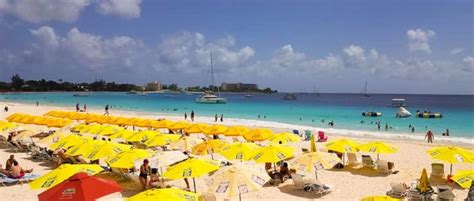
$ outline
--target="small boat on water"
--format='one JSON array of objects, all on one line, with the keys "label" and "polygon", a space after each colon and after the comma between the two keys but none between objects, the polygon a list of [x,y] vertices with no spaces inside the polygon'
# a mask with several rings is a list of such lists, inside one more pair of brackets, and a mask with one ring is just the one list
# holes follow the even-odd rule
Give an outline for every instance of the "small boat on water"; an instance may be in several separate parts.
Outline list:
[{"label": "small boat on water", "polygon": [[206,91],[205,93],[200,96],[196,99],[196,103],[200,103],[215,104],[225,104],[227,101],[227,99],[222,97],[217,97],[219,96],[214,95],[212,91]]},{"label": "small boat on water", "polygon": [[441,112],[428,112],[424,111],[426,112],[417,112],[416,115],[418,118],[442,118],[443,116]]},{"label": "small boat on water", "polygon": [[287,93],[289,94],[285,94],[282,99],[285,100],[297,100],[297,98],[295,94],[293,94]]},{"label": "small boat on water", "polygon": [[382,115],[382,113],[380,112],[375,112],[371,111],[369,112],[362,112],[362,116],[369,117],[381,117]]},{"label": "small boat on water", "polygon": [[246,94],[245,97],[246,98],[252,98],[254,97],[250,94]]},{"label": "small boat on water", "polygon": [[75,97],[88,97],[88,95],[84,93],[76,93],[72,95]]},{"label": "small boat on water", "polygon": [[393,107],[406,107],[405,100],[406,99],[398,98],[394,98],[396,99],[392,99],[392,101],[390,105],[388,106]]},{"label": "small boat on water", "polygon": [[367,93],[367,81],[365,81],[364,89],[363,90],[362,94],[362,98],[370,98],[372,97],[368,94]]},{"label": "small boat on water", "polygon": [[396,115],[397,118],[403,118],[410,117],[412,115],[406,108],[402,107],[400,107],[399,110]]}]

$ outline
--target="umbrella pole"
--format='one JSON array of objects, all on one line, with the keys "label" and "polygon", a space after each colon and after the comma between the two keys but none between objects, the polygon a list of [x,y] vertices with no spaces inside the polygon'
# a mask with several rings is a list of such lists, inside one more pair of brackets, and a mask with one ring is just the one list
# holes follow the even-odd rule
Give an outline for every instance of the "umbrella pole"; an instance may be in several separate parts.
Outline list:
[{"label": "umbrella pole", "polygon": [[318,181],[317,170],[316,168],[315,170],[315,175],[316,181]]},{"label": "umbrella pole", "polygon": [[452,162],[450,165],[450,175],[452,175]]},{"label": "umbrella pole", "polygon": [[196,194],[196,189],[195,178],[193,177],[194,193],[195,192]]},{"label": "umbrella pole", "polygon": [[379,161],[379,152],[377,155],[377,161]]},{"label": "umbrella pole", "polygon": [[239,201],[241,201],[241,193],[239,191]]}]

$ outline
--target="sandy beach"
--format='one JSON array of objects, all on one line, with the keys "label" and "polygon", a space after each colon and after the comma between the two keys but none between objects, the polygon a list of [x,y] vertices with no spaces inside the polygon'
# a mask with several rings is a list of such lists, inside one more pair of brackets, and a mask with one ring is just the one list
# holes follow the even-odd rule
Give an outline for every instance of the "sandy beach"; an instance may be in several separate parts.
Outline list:
[{"label": "sandy beach", "polygon": [[[324,131],[329,135],[329,140],[341,137],[349,137],[361,142],[367,142],[376,138],[381,141],[389,143],[399,148],[397,154],[381,155],[381,159],[393,162],[398,173],[386,176],[380,174],[375,170],[364,168],[348,168],[333,170],[322,170],[318,172],[319,181],[335,186],[334,191],[322,197],[318,197],[313,194],[293,189],[291,179],[279,185],[267,185],[259,191],[241,195],[243,200],[310,200],[314,199],[321,200],[358,200],[364,196],[375,195],[384,195],[390,188],[390,183],[395,182],[409,183],[419,178],[422,169],[426,168],[429,174],[431,170],[430,164],[437,161],[432,161],[426,151],[432,147],[455,144],[467,148],[472,148],[473,140],[461,142],[456,142],[449,140],[439,140],[435,137],[435,143],[429,145],[420,139],[398,137],[392,138],[385,136],[364,135],[356,131],[347,131],[346,135],[340,131],[334,132],[330,129],[319,129]],[[41,115],[51,110],[71,110],[72,108],[57,107],[40,105],[39,107],[32,105],[7,102],[1,102],[0,106],[9,105],[9,113],[0,112],[0,120],[4,120],[9,115],[16,113],[25,113],[35,115]],[[36,200],[40,191],[31,190],[28,185],[14,185],[0,188],[1,200],[9,201]],[[24,153],[17,153],[1,148],[0,153],[0,161],[3,165],[10,154],[14,154],[16,158],[23,167],[32,168],[36,174],[43,174],[51,169],[51,164],[33,160]],[[223,125],[243,125],[253,127],[267,127],[276,132],[289,132],[292,125],[276,126],[271,123],[260,121],[232,119],[225,119]],[[139,192],[139,186],[138,179],[126,180],[114,178],[124,187],[123,197],[129,197]],[[147,118],[168,118],[174,120],[183,120],[178,116],[171,116],[112,110],[110,115],[125,116],[137,116]],[[450,184],[454,189],[458,201],[466,198],[467,192],[456,185]],[[207,191],[204,177],[196,179],[198,193]],[[474,164],[455,164],[452,171],[474,169]],[[303,141],[292,144],[300,153],[302,148],[309,148],[309,141]],[[212,117],[197,117],[195,122],[210,123],[215,123]],[[181,179],[166,184],[184,188],[185,184]],[[325,150],[324,143],[317,143],[318,149]],[[103,110],[91,109],[91,113],[102,113]],[[445,174],[449,173],[449,164],[445,164]],[[297,129],[307,129],[307,127],[292,126]],[[310,128],[314,133],[316,128]],[[377,158],[373,154],[371,158]],[[315,175],[307,175],[311,178]],[[102,174],[103,177],[109,177]]]}]

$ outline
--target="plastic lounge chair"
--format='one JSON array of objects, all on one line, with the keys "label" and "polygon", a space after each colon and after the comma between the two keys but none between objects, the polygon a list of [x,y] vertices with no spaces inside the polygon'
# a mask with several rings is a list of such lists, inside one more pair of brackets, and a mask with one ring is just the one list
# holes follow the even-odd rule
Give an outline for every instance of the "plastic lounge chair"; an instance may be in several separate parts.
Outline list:
[{"label": "plastic lounge chair", "polygon": [[310,192],[319,196],[320,197],[329,193],[334,189],[334,187],[333,185],[321,184],[322,183],[316,184],[314,183],[304,184],[304,191],[306,192]]},{"label": "plastic lounge chair", "polygon": [[294,129],[293,132],[293,134],[300,135],[299,130]]},{"label": "plastic lounge chair", "polygon": [[299,174],[292,173],[291,176],[291,177],[293,181],[293,188],[296,189],[302,190],[304,188],[305,184],[314,183],[320,183],[318,182],[310,179],[306,180],[303,177],[303,175]]},{"label": "plastic lounge chair", "polygon": [[321,142],[326,142],[328,138],[328,135],[327,137],[323,131],[318,131],[318,140],[316,141]]},{"label": "plastic lounge chair", "polygon": [[397,198],[401,198],[400,199],[405,197],[407,192],[402,183],[391,183],[390,182],[391,190],[386,193],[389,196]]},{"label": "plastic lounge chair", "polygon": [[201,201],[215,201],[217,200],[215,195],[210,193],[203,193],[203,194],[199,196],[198,200]]},{"label": "plastic lounge chair", "polygon": [[440,163],[433,163],[431,164],[432,170],[432,171],[430,175],[430,179],[443,179],[444,177],[444,164]]},{"label": "plastic lounge chair", "polygon": [[358,159],[356,154],[354,153],[347,153],[347,165],[353,166],[357,166],[361,164]]},{"label": "plastic lounge chair", "polygon": [[383,174],[388,175],[392,173],[390,169],[389,168],[388,163],[387,161],[379,160],[377,163],[377,171],[381,174]]},{"label": "plastic lounge chair", "polygon": [[362,163],[364,167],[373,168],[375,168],[375,164],[371,157],[368,155],[362,155]]},{"label": "plastic lounge chair", "polygon": [[441,192],[439,192],[438,191],[436,200],[439,201],[454,201],[456,196],[455,195],[453,191],[452,192],[452,188],[451,190],[445,190]]},{"label": "plastic lounge chair", "polygon": [[309,130],[305,130],[305,140],[310,140],[312,135],[311,131]]}]

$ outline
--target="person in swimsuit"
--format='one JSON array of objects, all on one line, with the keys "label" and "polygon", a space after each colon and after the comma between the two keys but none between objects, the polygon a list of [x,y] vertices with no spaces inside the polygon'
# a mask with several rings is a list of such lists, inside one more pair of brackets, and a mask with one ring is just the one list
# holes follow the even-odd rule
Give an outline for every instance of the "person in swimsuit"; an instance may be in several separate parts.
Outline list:
[{"label": "person in swimsuit", "polygon": [[151,169],[149,165],[149,161],[146,159],[145,159],[140,167],[139,180],[143,188],[143,190],[146,190],[147,182],[147,178],[150,173]]}]

